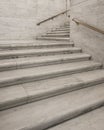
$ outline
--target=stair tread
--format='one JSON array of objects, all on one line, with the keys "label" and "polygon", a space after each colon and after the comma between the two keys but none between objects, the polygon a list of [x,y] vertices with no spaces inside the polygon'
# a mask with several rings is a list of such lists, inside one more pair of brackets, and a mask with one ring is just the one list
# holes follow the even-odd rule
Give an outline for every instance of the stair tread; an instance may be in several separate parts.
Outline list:
[{"label": "stair tread", "polygon": [[41,39],[54,40],[65,40],[69,41],[70,39],[71,38],[63,37],[51,37],[53,38],[47,37],[37,37],[37,39]]},{"label": "stair tread", "polygon": [[[63,121],[71,118],[90,110],[95,108],[104,103],[104,84],[101,84],[94,87],[91,87],[84,89],[65,94],[51,98],[37,102],[14,108],[0,112],[0,129],[3,130],[15,130],[13,129],[20,130],[24,129],[27,130],[31,129],[38,130],[42,130],[47,128],[50,126],[54,125]],[[74,102],[73,100],[74,98]]]},{"label": "stair tread", "polygon": [[49,36],[47,37],[52,36],[56,36],[54,37],[61,36],[68,36],[69,37],[71,35],[67,34],[43,34],[45,35],[41,35],[45,37],[46,35],[46,37]]},{"label": "stair tread", "polygon": [[51,32],[47,32],[47,34],[70,34],[70,32],[68,31],[60,31],[62,32],[58,31],[53,31]]},{"label": "stair tread", "polygon": [[[35,40],[0,40],[0,45],[4,45],[8,44],[6,45],[11,44],[13,45],[18,44],[16,45],[20,44],[18,45],[24,45],[24,44],[28,45],[32,45],[45,44],[49,44],[53,43],[53,44],[56,42],[50,41],[52,42],[48,42],[44,41],[46,42]],[[57,41],[56,43],[57,44]],[[61,42],[60,43],[61,45]],[[69,42],[69,44],[70,44],[70,43]]]},{"label": "stair tread", "polygon": [[9,59],[0,60],[0,67],[8,66],[13,65],[17,66],[18,68],[18,65],[22,64],[37,63],[45,62],[59,60],[63,60],[70,59],[70,60],[82,58],[89,58],[90,56],[90,55],[82,53],[77,53],[79,54],[63,54],[59,55],[47,56],[41,56],[37,58],[38,57],[29,57],[23,58]]},{"label": "stair tread", "polygon": [[46,130],[70,130],[68,129],[73,130],[104,130],[104,107],[102,107],[100,108],[95,110],[81,116],[74,119],[68,121],[64,123],[58,125],[49,129]]},{"label": "stair tread", "polygon": [[56,95],[62,94],[66,92],[68,92],[79,89],[88,87],[92,85],[95,85],[99,83],[104,83],[104,70],[100,69],[102,70],[98,69],[100,70],[88,71],[90,72],[84,72],[76,74],[65,76],[58,77],[53,79],[49,79],[42,81],[27,83],[22,84],[18,85],[16,85],[4,88],[0,88],[0,110],[6,109],[7,108],[11,108],[9,107],[13,106],[19,105],[19,103],[23,104],[28,102],[35,101],[46,98]]},{"label": "stair tread", "polygon": [[58,45],[73,45],[73,44],[71,41],[70,43],[68,42],[69,43],[65,42],[67,43],[61,42],[59,43],[51,41],[49,44],[49,42],[47,43],[48,42],[37,41],[34,43],[22,43],[22,44],[18,42],[14,43],[8,43],[10,42],[3,44],[0,43],[0,47],[15,47],[22,46],[20,47],[29,46],[34,46],[32,47],[39,46],[46,46],[49,45],[47,46]]},{"label": "stair tread", "polygon": [[58,31],[62,30],[66,30],[64,31],[70,30],[70,27],[59,27],[61,28],[56,28],[51,31],[56,30],[60,30]]},{"label": "stair tread", "polygon": [[70,26],[58,26],[60,27],[56,27],[59,28],[70,28]]},{"label": "stair tread", "polygon": [[69,35],[70,37],[70,33],[68,32],[49,32],[45,34],[50,35]]},{"label": "stair tread", "polygon": [[61,48],[47,48],[49,49],[44,48],[40,49],[37,49],[33,48],[35,49],[31,49],[27,50],[29,49],[23,50],[11,50],[13,51],[9,50],[5,51],[5,50],[0,52],[0,57],[2,55],[6,55],[13,54],[11,55],[16,54],[22,54],[26,53],[26,54],[34,52],[35,53],[42,52],[46,52],[57,51],[70,50],[68,51],[73,50],[81,50],[81,48],[75,47],[65,47]]},{"label": "stair tread", "polygon": [[[102,108],[100,107],[104,105],[104,69],[102,68],[102,64],[95,61],[90,60],[91,56],[82,52],[82,49],[78,47],[73,47],[74,43],[70,42],[70,25],[68,20],[68,22],[59,27],[55,28],[44,34],[36,38],[36,40],[22,40],[0,41],[0,130],[56,130],[80,129],[86,129],[92,130],[97,128],[100,130],[104,130],[104,126],[102,122],[104,122],[104,114],[101,113],[104,112],[104,107]],[[96,108],[101,108],[97,110],[95,110]],[[99,123],[101,128],[99,129]],[[83,122],[83,125],[80,123]],[[91,112],[93,110],[96,111]],[[57,124],[62,123],[59,125]]]},{"label": "stair tread", "polygon": [[71,72],[73,71],[82,69],[87,67],[91,67],[93,70],[93,67],[100,67],[101,65],[101,64],[96,62],[90,61],[82,61],[84,62],[79,62],[69,63],[63,64],[53,65],[47,66],[37,67],[31,68],[21,69],[9,71],[0,72],[0,82],[4,82],[5,80],[9,81],[7,80],[12,80],[13,82],[14,78],[16,81],[16,79],[20,80],[20,78],[28,78],[32,76],[32,77],[36,76],[52,74],[61,73],[65,71],[65,72],[69,71],[68,72],[70,71]]},{"label": "stair tread", "polygon": [[55,29],[51,30],[53,31],[66,31],[71,29],[69,28],[57,28]]},{"label": "stair tread", "polygon": [[56,30],[52,30],[51,32],[56,31],[54,32],[61,31],[69,31],[71,29],[54,29]]},{"label": "stair tread", "polygon": [[[62,40],[66,39],[64,40],[70,40],[70,38],[64,37],[54,37],[52,38],[59,39],[64,39]],[[49,37],[45,37],[43,38],[47,38]],[[44,37],[39,37],[42,38]]]},{"label": "stair tread", "polygon": [[0,45],[3,44],[14,43],[12,44],[19,43],[26,43],[24,44],[29,43],[33,43],[37,40],[0,40]]}]

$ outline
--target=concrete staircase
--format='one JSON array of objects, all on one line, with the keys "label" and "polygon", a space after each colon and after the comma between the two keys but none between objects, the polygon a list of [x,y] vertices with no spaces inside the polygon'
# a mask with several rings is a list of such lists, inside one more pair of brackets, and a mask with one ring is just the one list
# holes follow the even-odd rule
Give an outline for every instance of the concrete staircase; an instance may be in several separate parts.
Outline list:
[{"label": "concrete staircase", "polygon": [[[28,42],[24,41],[19,42],[14,40],[11,44],[7,42],[0,44],[0,130],[65,130],[76,130],[74,129],[80,130],[88,128],[88,130],[93,130],[91,123],[95,125],[99,130],[104,130],[104,125],[103,125],[104,117],[104,107],[103,109],[104,101],[104,70],[101,63],[96,62],[92,60],[91,56],[82,52],[81,48],[75,47],[73,43],[71,42],[69,37],[70,33],[70,28],[69,24],[65,24],[37,38],[37,41],[32,41]],[[82,123],[85,124],[81,127]]]},{"label": "concrete staircase", "polygon": [[37,40],[51,40],[54,41],[52,40],[57,41],[69,41],[70,39],[69,40],[70,34],[70,26],[68,25],[69,26],[65,25],[63,26],[61,26],[57,28],[50,30],[52,31],[45,33],[47,34],[42,35],[39,37],[37,37]]}]

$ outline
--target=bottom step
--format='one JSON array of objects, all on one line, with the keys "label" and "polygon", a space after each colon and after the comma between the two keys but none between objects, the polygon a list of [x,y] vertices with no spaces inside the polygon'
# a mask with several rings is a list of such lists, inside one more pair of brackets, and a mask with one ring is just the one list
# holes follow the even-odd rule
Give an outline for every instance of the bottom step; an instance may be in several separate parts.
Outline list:
[{"label": "bottom step", "polygon": [[100,107],[102,108],[97,109],[86,114],[76,118],[68,121],[59,125],[56,126],[46,130],[104,130],[104,107]]},{"label": "bottom step", "polygon": [[90,111],[103,105],[104,105],[104,84],[103,84],[95,86],[84,89],[83,89],[66,94],[65,94],[51,98],[37,102],[14,108],[0,112],[0,130],[44,130],[50,127],[62,122],[80,115]]}]

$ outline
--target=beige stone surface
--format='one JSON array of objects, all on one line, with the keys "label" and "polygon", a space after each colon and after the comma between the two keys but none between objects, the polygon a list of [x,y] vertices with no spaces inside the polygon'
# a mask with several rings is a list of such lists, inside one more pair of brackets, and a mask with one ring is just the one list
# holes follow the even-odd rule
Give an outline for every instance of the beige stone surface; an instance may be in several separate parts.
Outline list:
[{"label": "beige stone surface", "polygon": [[66,15],[62,15],[50,21],[45,23],[40,26],[35,25],[39,22],[65,10],[66,10],[66,7],[65,0],[21,0],[8,0],[0,0],[0,40],[11,40],[18,39],[16,40],[23,39],[34,39],[36,35],[48,30],[57,25],[59,26],[60,25],[66,21],[67,21]]},{"label": "beige stone surface", "polygon": [[70,41],[69,37],[52,37],[52,38],[47,36],[45,37],[38,37],[35,39],[42,40],[48,40],[51,41],[49,40],[55,41],[53,40],[58,41],[66,41],[70,42]]},{"label": "beige stone surface", "polygon": [[96,27],[104,31],[104,0],[72,0],[71,3],[71,25],[70,29],[71,31],[70,35],[72,40],[74,41],[76,45],[82,47],[83,50],[92,55],[95,60],[100,62],[104,63],[104,35],[94,31],[82,26],[83,25],[75,25],[77,24],[72,21],[72,18],[78,18],[80,20],[84,21],[84,22]]},{"label": "beige stone surface", "polygon": [[50,47],[54,46],[56,49],[57,45],[59,47],[63,46],[63,48],[66,44],[68,46],[72,46],[75,44],[71,42],[70,43],[65,41],[44,41],[44,42],[41,40],[9,40],[11,41],[6,40],[4,41],[0,40],[0,48],[3,49],[1,48],[6,49],[4,48],[10,49],[8,48],[15,49],[13,48],[14,46],[16,50],[17,48],[18,50],[18,46],[20,50],[21,48],[22,49],[23,47],[28,48],[30,45],[32,49],[33,48],[39,47],[37,48],[48,47],[46,46]]},{"label": "beige stone surface", "polygon": [[100,108],[88,113],[74,119],[68,121],[64,123],[58,125],[52,128],[46,130],[104,130],[104,107],[103,107],[101,108]]},{"label": "beige stone surface", "polygon": [[79,53],[75,54],[64,54],[58,55],[48,56],[32,57],[21,58],[11,59],[4,59],[0,61],[0,71],[5,71],[9,70],[22,68],[37,67],[45,65],[57,64],[62,63],[76,62],[79,61],[85,61],[89,60],[89,59],[91,56],[87,54]]},{"label": "beige stone surface", "polygon": [[97,70],[85,72],[80,73],[71,75],[58,77],[51,79],[44,80],[35,82],[20,84],[21,85],[16,85],[8,87],[1,88],[0,91],[0,110],[1,110],[15,106],[24,104],[25,103],[29,103],[33,101],[38,101],[41,99],[48,98],[52,96],[59,95],[64,93],[68,93],[76,90],[83,89],[87,87],[92,87],[97,84],[102,83],[104,83],[104,70],[99,69]]},{"label": "beige stone surface", "polygon": [[64,75],[71,74],[78,72],[81,72],[91,70],[95,70],[99,68],[101,68],[101,64],[99,63],[98,63],[91,61],[83,61],[81,62],[69,63],[57,65],[44,66],[40,67],[32,68],[20,69],[9,71],[5,71],[0,73],[1,74],[0,77],[0,87],[13,85],[14,84],[18,84],[26,82],[34,81],[50,78]]},{"label": "beige stone surface", "polygon": [[31,129],[38,130],[42,130],[49,127],[50,126],[54,125],[63,121],[71,118],[76,116],[77,115],[82,114],[82,113],[95,108],[103,104],[104,104],[104,84],[103,84],[92,87],[91,87],[70,93],[61,95],[60,96],[51,98],[46,100],[33,103],[18,107],[8,110],[0,112],[0,130],[15,130],[13,129],[20,130],[27,130]]},{"label": "beige stone surface", "polygon": [[81,52],[81,48],[73,47],[65,47],[61,48],[60,47],[56,48],[47,48],[49,49],[45,48],[43,48],[39,49],[41,48],[37,49],[33,48],[31,49],[17,50],[11,50],[13,51],[9,50],[5,50],[0,52],[0,59],[6,59],[16,57],[32,56],[38,56],[45,55],[62,54],[67,53],[65,54],[76,53],[80,53]]}]

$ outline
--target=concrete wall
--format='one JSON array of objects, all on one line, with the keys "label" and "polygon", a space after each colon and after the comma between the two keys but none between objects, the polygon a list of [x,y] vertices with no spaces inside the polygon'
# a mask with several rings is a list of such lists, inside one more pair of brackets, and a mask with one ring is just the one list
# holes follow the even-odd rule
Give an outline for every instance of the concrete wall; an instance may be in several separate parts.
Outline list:
[{"label": "concrete wall", "polygon": [[[99,61],[103,63],[104,65],[104,35],[96,32],[80,25],[76,25],[75,23],[71,21],[71,38],[75,43],[77,46],[81,46],[85,52],[87,52],[91,54],[96,61]],[[104,0],[71,0],[71,20],[74,16],[75,17],[79,19],[96,27],[100,29],[104,30]]]},{"label": "concrete wall", "polygon": [[63,15],[53,20],[43,24],[40,26],[36,26],[36,23],[49,17],[55,15],[60,12],[65,10],[66,8],[65,0],[0,0],[0,40],[9,40],[13,39],[17,40],[24,39],[34,39],[35,36],[41,32],[43,32],[47,30],[53,26],[55,26],[65,22],[66,21],[66,17],[67,16]]}]

